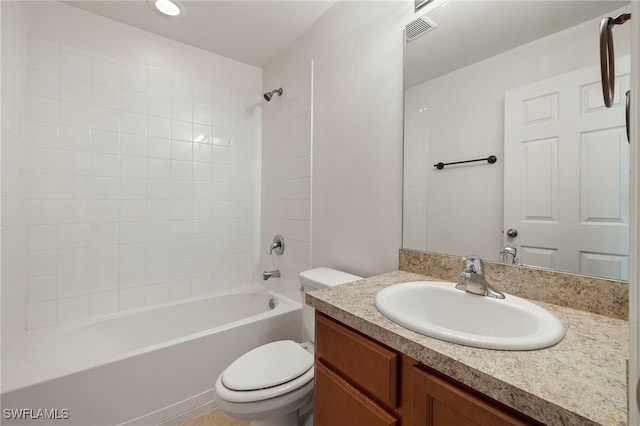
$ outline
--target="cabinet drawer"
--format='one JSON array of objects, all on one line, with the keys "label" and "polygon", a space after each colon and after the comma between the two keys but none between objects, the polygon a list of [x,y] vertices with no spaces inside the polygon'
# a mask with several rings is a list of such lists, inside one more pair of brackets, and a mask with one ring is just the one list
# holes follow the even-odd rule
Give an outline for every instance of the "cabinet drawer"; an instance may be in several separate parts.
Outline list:
[{"label": "cabinet drawer", "polygon": [[315,372],[314,419],[314,426],[335,426],[339,425],[360,426],[398,426],[398,420],[360,392],[320,362],[317,362]]},{"label": "cabinet drawer", "polygon": [[398,383],[399,355],[395,352],[384,347],[350,329],[345,326],[326,317],[316,312],[316,356],[340,373],[354,384],[369,393],[381,402],[388,404],[393,408],[397,407],[398,395]]}]

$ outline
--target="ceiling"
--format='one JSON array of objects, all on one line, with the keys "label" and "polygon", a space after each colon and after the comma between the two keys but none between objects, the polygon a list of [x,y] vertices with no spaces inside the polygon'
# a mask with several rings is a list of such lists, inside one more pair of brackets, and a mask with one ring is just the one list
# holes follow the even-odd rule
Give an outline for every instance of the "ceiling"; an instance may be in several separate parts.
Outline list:
[{"label": "ceiling", "polygon": [[[518,1],[433,1],[434,6],[425,8],[427,16],[439,26],[413,41],[407,43],[405,55],[406,66],[405,82],[407,89],[452,71],[586,21],[628,5],[629,1],[596,0],[584,1],[576,0],[562,1],[558,0]],[[597,58],[597,44],[594,48],[594,58]],[[594,26],[594,35],[597,35],[598,27]],[[421,11],[416,16],[423,16],[425,12]]]},{"label": "ceiling", "polygon": [[113,20],[230,58],[241,62],[263,68],[274,58],[288,47],[318,20],[338,0],[207,0],[182,0],[183,13],[175,18],[166,17],[156,12],[148,0],[69,0],[64,3]]}]

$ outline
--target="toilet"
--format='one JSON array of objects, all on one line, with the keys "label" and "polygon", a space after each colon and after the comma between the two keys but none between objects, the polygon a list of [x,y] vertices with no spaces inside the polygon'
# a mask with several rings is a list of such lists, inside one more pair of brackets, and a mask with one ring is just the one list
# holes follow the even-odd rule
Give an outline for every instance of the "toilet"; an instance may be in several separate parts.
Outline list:
[{"label": "toilet", "polygon": [[312,409],[314,377],[314,309],[305,304],[304,296],[307,291],[334,286],[361,279],[362,277],[328,268],[323,267],[301,272],[299,278],[302,289],[303,320],[306,337],[311,341],[303,343],[297,343],[291,340],[276,341],[258,347],[242,355],[224,370],[217,379],[215,386],[216,402],[219,408],[231,417],[250,421],[250,426],[310,426],[312,422]]}]

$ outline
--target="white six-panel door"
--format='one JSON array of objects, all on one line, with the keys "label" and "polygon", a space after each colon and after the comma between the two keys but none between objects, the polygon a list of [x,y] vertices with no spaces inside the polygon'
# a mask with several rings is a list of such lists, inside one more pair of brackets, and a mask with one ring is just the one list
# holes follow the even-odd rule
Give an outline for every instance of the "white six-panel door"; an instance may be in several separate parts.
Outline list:
[{"label": "white six-panel door", "polygon": [[[629,87],[629,56],[616,61],[616,92],[613,108],[605,108],[602,100],[599,67],[589,67],[505,92],[504,215],[505,245],[519,246],[520,263],[547,267],[559,270],[620,279],[628,279],[629,148],[625,130],[625,94]],[[505,234],[508,229],[517,229],[518,237],[510,238]]]}]

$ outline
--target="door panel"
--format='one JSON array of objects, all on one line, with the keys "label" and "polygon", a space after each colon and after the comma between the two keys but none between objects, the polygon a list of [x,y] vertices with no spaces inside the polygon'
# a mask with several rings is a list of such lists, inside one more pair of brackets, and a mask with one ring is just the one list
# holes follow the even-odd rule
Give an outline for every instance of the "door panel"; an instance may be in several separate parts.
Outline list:
[{"label": "door panel", "polygon": [[519,246],[520,263],[535,265],[566,271],[627,280],[628,246],[629,164],[629,147],[626,140],[624,117],[624,94],[629,86],[629,57],[617,61],[618,76],[613,108],[605,108],[602,100],[598,67],[589,67],[505,92],[505,129],[504,230],[511,228],[519,230],[516,238],[503,237],[505,245]]}]

